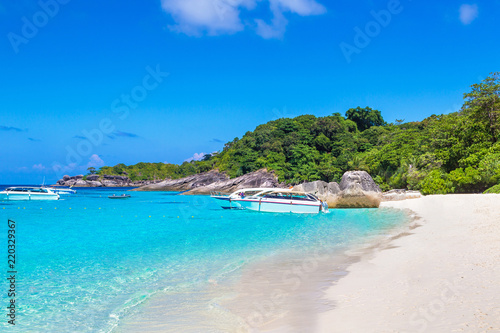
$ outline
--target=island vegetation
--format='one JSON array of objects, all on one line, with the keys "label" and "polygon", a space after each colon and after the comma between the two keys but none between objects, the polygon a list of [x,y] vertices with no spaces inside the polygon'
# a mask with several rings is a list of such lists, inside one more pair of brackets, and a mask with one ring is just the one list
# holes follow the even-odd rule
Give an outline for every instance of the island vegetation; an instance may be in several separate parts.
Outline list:
[{"label": "island vegetation", "polygon": [[292,184],[316,180],[339,181],[345,171],[354,170],[363,170],[368,172],[383,190],[398,188],[418,190],[425,194],[500,192],[500,72],[492,74],[480,83],[472,85],[470,92],[464,94],[464,104],[460,111],[443,115],[434,115],[417,122],[405,122],[401,119],[389,124],[385,122],[380,111],[368,107],[348,109],[344,116],[338,113],[323,117],[308,115],[274,120],[259,126],[254,130],[227,143],[220,152],[206,155],[199,161],[185,162],[179,165],[159,163],[140,163],[128,166],[121,164],[111,167],[106,166],[96,170],[89,170],[90,174],[127,175],[132,180],[147,180],[168,178],[175,179],[215,169],[226,173],[232,178],[263,168],[274,171],[280,181]]}]

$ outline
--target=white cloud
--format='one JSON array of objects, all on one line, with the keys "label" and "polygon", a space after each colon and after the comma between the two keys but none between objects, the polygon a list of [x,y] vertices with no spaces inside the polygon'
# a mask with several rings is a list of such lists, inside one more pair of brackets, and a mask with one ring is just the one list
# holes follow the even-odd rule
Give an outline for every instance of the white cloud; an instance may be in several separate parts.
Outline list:
[{"label": "white cloud", "polygon": [[462,24],[467,25],[472,23],[478,16],[478,6],[475,4],[470,5],[468,4],[463,4],[460,6],[459,13],[459,18],[462,23]]},{"label": "white cloud", "polygon": [[207,154],[203,152],[201,153],[196,153],[191,157],[185,160],[185,162],[197,161],[201,160],[201,159]]},{"label": "white cloud", "polygon": [[52,165],[52,170],[59,174],[66,174],[85,173],[89,167],[99,168],[105,165],[105,162],[96,154],[94,154],[89,157],[88,163],[80,165],[75,163],[71,163],[67,165],[62,165],[61,163],[55,162]]},{"label": "white cloud", "polygon": [[40,164],[36,164],[32,166],[32,169],[39,171],[43,171],[46,170],[46,167],[42,165],[44,164],[39,163]]},{"label": "white cloud", "polygon": [[266,39],[279,38],[283,37],[284,33],[285,33],[288,22],[281,11],[276,9],[272,11],[274,16],[270,24],[266,23],[263,19],[255,19],[256,25],[257,23],[256,33],[260,36]]},{"label": "white cloud", "polygon": [[254,0],[162,0],[162,6],[165,11],[171,14],[177,24],[170,27],[172,30],[190,35],[199,35],[205,30],[209,35],[228,34],[234,33],[243,30],[244,27],[239,17],[240,13],[240,8],[250,8],[255,4]]},{"label": "white cloud", "polygon": [[83,169],[80,165],[79,167],[76,163],[71,163],[67,165],[62,165],[59,163],[53,163],[52,166],[53,171],[60,173],[65,173],[77,171]]},{"label": "white cloud", "polygon": [[[264,38],[281,38],[286,30],[286,26],[288,22],[283,13],[288,12],[302,16],[318,15],[326,12],[326,8],[314,0],[162,0],[162,8],[173,17],[176,24],[170,27],[172,30],[194,36],[199,36],[204,34],[211,35],[232,34],[244,30],[246,27],[253,26],[258,34]],[[267,4],[269,9],[273,15],[271,22],[267,23],[261,18],[255,16],[249,20],[242,21],[240,15],[243,9],[251,18],[259,2]]]},{"label": "white cloud", "polygon": [[97,168],[101,167],[105,165],[104,161],[96,154],[94,154],[90,156],[88,164],[87,163],[87,168],[89,167],[93,167]]},{"label": "white cloud", "polygon": [[322,5],[313,0],[270,0],[272,6],[274,5],[283,8],[283,9],[291,12],[296,13],[302,16],[318,15],[326,12],[326,8]]}]

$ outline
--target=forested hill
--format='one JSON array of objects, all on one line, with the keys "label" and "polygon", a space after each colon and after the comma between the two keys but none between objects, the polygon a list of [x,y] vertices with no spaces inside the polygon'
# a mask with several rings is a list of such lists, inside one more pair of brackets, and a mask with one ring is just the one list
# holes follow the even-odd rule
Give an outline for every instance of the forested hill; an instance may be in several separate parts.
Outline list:
[{"label": "forested hill", "polygon": [[281,181],[292,183],[317,180],[338,181],[344,172],[350,170],[366,170],[383,189],[404,188],[421,190],[425,194],[446,193],[482,192],[493,186],[498,190],[500,178],[500,73],[492,73],[488,78],[472,86],[470,92],[464,94],[464,104],[460,112],[438,116],[434,115],[419,122],[406,123],[398,119],[394,125],[385,123],[380,112],[367,107],[348,110],[344,116],[337,113],[324,117],[309,115],[275,120],[259,126],[252,132],[248,132],[240,139],[236,138],[225,145],[224,149],[217,154],[205,156],[202,161],[186,162],[181,165],[157,163],[140,163],[133,166],[118,165],[114,167],[104,167],[99,170],[99,174],[128,174],[131,179],[178,178],[216,168],[227,173],[231,177],[239,176],[265,167],[275,171]]}]

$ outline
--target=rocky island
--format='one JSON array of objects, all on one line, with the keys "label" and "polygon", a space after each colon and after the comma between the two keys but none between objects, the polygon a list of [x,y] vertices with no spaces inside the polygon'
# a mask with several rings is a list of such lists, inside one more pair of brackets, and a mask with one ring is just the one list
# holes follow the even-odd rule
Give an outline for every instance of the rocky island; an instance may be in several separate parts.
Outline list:
[{"label": "rocky island", "polygon": [[146,185],[153,184],[161,180],[153,181],[149,180],[141,181],[132,181],[129,177],[125,176],[113,175],[99,175],[95,174],[93,175],[89,175],[85,177],[84,175],[79,175],[73,176],[65,175],[62,179],[58,180],[55,186],[63,186],[86,187],[138,187]]}]

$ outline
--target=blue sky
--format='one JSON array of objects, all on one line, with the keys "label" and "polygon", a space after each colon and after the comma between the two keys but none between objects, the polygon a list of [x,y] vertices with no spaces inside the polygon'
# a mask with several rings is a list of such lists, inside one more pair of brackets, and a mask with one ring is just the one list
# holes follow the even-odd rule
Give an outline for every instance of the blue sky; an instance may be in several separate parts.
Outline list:
[{"label": "blue sky", "polygon": [[225,143],[270,120],[306,114],[322,116],[359,106],[379,109],[386,120],[392,123],[395,119],[420,120],[432,114],[447,113],[458,110],[470,85],[483,79],[491,72],[499,70],[500,46],[497,29],[500,12],[500,0],[427,2],[404,0],[376,1],[272,0],[171,0],[135,1],[21,0],[16,2],[0,1],[0,183],[8,184],[52,182],[62,175],[84,173],[88,166],[114,165],[118,163],[157,162],[181,163],[194,155],[220,150]]}]

